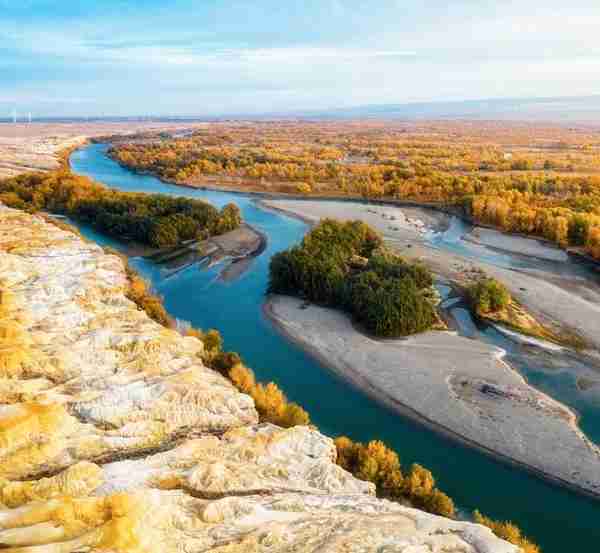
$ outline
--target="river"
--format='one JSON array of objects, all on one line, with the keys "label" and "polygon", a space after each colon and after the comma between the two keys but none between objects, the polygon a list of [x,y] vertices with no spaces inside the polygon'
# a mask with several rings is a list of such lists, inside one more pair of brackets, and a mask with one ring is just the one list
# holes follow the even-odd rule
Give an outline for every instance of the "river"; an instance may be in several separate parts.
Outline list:
[{"label": "river", "polygon": [[[202,329],[217,328],[223,335],[227,349],[238,351],[260,380],[277,382],[290,398],[308,410],[312,420],[323,432],[332,436],[344,434],[359,442],[379,438],[398,451],[404,466],[417,462],[432,470],[440,487],[451,496],[465,513],[477,508],[493,518],[513,520],[548,553],[561,553],[598,550],[600,539],[600,503],[548,483],[440,436],[413,422],[400,417],[335,377],[315,360],[279,335],[263,314],[262,307],[268,276],[268,264],[272,255],[300,241],[308,227],[299,220],[259,208],[252,198],[238,194],[190,189],[165,183],[154,177],[134,174],[107,158],[105,145],[92,144],[71,154],[71,166],[75,173],[88,176],[115,189],[166,194],[204,199],[219,207],[232,201],[240,207],[245,221],[264,232],[269,240],[267,249],[254,262],[250,269],[234,282],[223,282],[218,277],[219,267],[200,271],[195,265],[174,275],[142,258],[132,258],[130,263],[152,283],[172,315]],[[582,411],[580,395],[572,396],[572,373],[554,372],[550,379],[545,368],[526,364],[520,368],[532,384]],[[472,327],[471,332],[495,341],[500,339],[509,349],[517,346],[488,327]],[[101,244],[121,248],[119,244],[88,227],[80,226],[81,233]],[[589,408],[597,421],[599,408],[591,401]],[[593,436],[595,426],[589,422],[587,431]],[[468,333],[469,319],[463,325],[463,332]],[[460,306],[455,306],[455,314],[460,315]]]}]

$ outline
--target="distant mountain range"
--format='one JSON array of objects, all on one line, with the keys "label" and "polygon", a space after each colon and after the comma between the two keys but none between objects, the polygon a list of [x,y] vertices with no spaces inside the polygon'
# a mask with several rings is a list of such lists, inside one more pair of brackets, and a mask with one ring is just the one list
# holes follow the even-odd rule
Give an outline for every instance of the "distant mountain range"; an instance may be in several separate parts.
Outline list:
[{"label": "distant mountain range", "polygon": [[487,99],[444,102],[427,102],[362,106],[302,114],[308,118],[347,119],[374,118],[379,119],[449,119],[532,120],[543,121],[600,123],[600,95],[585,97]]},{"label": "distant mountain range", "polygon": [[[93,117],[53,117],[35,118],[33,122],[102,122],[115,121],[119,122],[134,121],[177,122],[193,121],[295,119],[320,120],[378,119],[401,119],[408,120],[431,119],[451,119],[525,121],[547,121],[567,123],[571,122],[600,124],[600,95],[579,97],[484,99],[475,100],[440,102],[421,102],[394,104],[370,105],[333,109],[315,110],[302,110],[291,112],[273,112],[261,114],[248,114],[169,116]],[[12,123],[12,118],[0,118],[0,123]]]}]

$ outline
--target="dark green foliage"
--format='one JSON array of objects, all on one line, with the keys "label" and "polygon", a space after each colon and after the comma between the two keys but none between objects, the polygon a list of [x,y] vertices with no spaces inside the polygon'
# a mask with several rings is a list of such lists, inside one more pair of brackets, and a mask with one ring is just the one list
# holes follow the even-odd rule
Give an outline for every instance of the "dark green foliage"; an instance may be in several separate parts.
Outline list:
[{"label": "dark green foliage", "polygon": [[356,318],[377,336],[388,337],[413,334],[427,330],[435,323],[436,317],[431,303],[424,298],[412,277],[408,275],[401,278],[391,278],[383,280],[378,287],[368,292],[365,298],[359,301],[360,309],[353,305],[353,312]]},{"label": "dark green foliage", "polygon": [[419,289],[433,286],[433,278],[431,273],[428,268],[421,264],[417,263],[409,264],[403,258],[384,249],[377,249],[369,259],[368,269],[373,271],[383,278],[401,278],[405,276],[411,277]]},{"label": "dark green foliage", "polygon": [[0,182],[0,201],[10,206],[35,212],[42,209],[67,214],[82,221],[89,222],[104,232],[122,239],[135,241],[156,247],[167,247],[176,245],[183,241],[201,239],[237,228],[241,222],[239,208],[231,204],[224,207],[220,212],[210,204],[199,200],[155,194],[134,193],[114,191],[83,177],[76,176],[65,170],[49,174],[27,174]]},{"label": "dark green foliage", "polygon": [[[430,328],[436,320],[434,309],[423,293],[434,283],[431,274],[423,265],[409,263],[383,248],[381,237],[365,224],[357,221],[345,223],[332,220],[325,220],[305,237],[301,245],[275,255],[271,260],[269,291],[274,293],[299,294],[314,302],[347,310],[373,334],[388,337],[412,334]],[[367,259],[366,267],[362,268],[351,260],[357,256]]]}]

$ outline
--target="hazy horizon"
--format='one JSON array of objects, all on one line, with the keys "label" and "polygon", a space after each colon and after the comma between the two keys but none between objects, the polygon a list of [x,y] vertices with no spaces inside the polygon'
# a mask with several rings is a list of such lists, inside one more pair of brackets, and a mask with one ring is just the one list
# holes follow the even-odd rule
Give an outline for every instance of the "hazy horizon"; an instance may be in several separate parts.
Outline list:
[{"label": "hazy horizon", "polygon": [[[600,95],[593,96],[544,98],[488,98],[460,101],[414,102],[395,104],[376,104],[351,106],[344,108],[325,108],[321,110],[300,110],[285,112],[243,113],[196,113],[172,115],[158,113],[118,115],[104,114],[88,116],[51,115],[47,116],[31,116],[31,122],[134,121],[208,121],[231,120],[282,120],[286,119],[323,120],[373,119],[392,120],[402,119],[409,120],[462,120],[535,121],[553,123],[600,123]],[[17,112],[7,117],[0,116],[0,123],[13,123],[15,114],[18,123],[29,123],[29,112]]]},{"label": "hazy horizon", "polygon": [[128,115],[203,116],[253,115],[331,110],[375,105],[469,101],[479,99],[588,97],[600,92],[600,40],[597,31],[600,25],[600,12],[591,0],[576,0],[567,5],[556,0],[532,0],[526,4],[461,0],[450,6],[438,0],[427,2],[383,0],[375,6],[352,0],[310,0],[281,3],[265,0],[257,3],[177,0],[166,6],[157,0],[139,3],[110,0],[59,4],[45,0],[31,0],[17,4],[9,0],[0,0],[0,117],[10,118],[13,110],[38,117],[124,116]]}]

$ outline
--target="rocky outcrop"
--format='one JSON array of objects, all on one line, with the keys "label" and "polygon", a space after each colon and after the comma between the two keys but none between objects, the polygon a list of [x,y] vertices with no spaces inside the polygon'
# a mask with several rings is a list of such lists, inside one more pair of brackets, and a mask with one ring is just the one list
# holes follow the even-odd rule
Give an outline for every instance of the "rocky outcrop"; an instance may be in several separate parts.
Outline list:
[{"label": "rocky outcrop", "polygon": [[228,381],[202,364],[203,344],[197,338],[185,337],[152,321],[125,296],[127,283],[120,259],[41,219],[0,206],[0,548],[19,553],[126,552],[136,553],[193,552],[373,551],[469,553],[516,553],[517,548],[500,540],[482,526],[444,519],[374,497],[373,485],[356,479],[336,465],[334,442],[308,426],[285,429],[259,423],[252,399],[236,391]]}]

